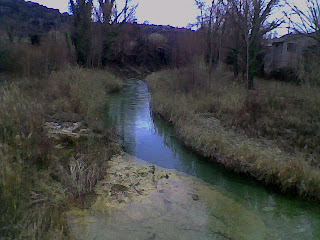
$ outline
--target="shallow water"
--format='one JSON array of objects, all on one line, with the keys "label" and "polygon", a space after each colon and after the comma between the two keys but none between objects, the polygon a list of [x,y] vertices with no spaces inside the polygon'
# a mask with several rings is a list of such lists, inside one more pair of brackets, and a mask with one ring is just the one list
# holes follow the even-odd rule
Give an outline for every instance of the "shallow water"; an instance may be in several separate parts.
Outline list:
[{"label": "shallow water", "polygon": [[[174,169],[196,177],[208,183],[214,188],[225,196],[257,215],[261,218],[268,230],[268,235],[267,239],[304,239],[320,239],[320,205],[317,203],[306,201],[293,196],[285,195],[271,189],[247,177],[232,172],[219,165],[209,161],[186,148],[176,139],[174,129],[167,123],[157,117],[152,116],[150,109],[150,94],[146,82],[139,80],[132,79],[127,81],[127,85],[121,93],[115,94],[110,98],[109,112],[116,127],[117,132],[122,138],[126,152],[149,163],[168,169]],[[226,218],[229,213],[226,211]]]},{"label": "shallow water", "polygon": [[251,211],[198,178],[189,176],[183,173],[153,166],[128,154],[116,157],[110,160],[106,178],[98,183],[95,190],[97,197],[88,209],[73,209],[67,213],[71,233],[76,239],[83,240],[147,239],[184,240],[205,239],[224,240],[228,239],[247,240],[263,240],[268,239],[268,231],[264,223],[258,215]]}]

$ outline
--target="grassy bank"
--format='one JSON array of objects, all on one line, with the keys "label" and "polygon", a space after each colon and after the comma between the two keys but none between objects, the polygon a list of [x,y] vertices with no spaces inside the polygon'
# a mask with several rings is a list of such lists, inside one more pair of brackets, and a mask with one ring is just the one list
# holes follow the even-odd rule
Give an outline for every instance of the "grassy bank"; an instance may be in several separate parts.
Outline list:
[{"label": "grassy bank", "polygon": [[[0,236],[6,239],[69,239],[68,228],[63,213],[73,199],[80,199],[93,189],[98,180],[104,177],[106,163],[112,156],[120,151],[118,144],[114,141],[110,126],[106,126],[104,120],[109,92],[119,90],[122,86],[122,81],[108,72],[67,67],[63,70],[51,73],[48,77],[39,79],[21,78],[14,81],[8,77],[6,82],[0,89],[0,220]],[[80,126],[77,132],[66,131],[66,126],[62,131],[63,125]],[[57,129],[48,129],[44,127],[49,123],[58,125]],[[47,133],[51,130],[51,134]]]},{"label": "grassy bank", "polygon": [[147,79],[152,92],[152,103],[153,111],[172,123],[185,144],[205,156],[213,159],[238,172],[247,173],[264,182],[278,185],[284,190],[293,190],[304,196],[320,199],[320,148],[319,126],[320,110],[320,97],[318,89],[312,89],[301,86],[297,86],[262,80],[257,81],[257,90],[249,93],[242,82],[237,81],[222,69],[217,70],[210,81],[204,69],[200,66],[195,72],[189,69],[169,70],[151,74]]}]

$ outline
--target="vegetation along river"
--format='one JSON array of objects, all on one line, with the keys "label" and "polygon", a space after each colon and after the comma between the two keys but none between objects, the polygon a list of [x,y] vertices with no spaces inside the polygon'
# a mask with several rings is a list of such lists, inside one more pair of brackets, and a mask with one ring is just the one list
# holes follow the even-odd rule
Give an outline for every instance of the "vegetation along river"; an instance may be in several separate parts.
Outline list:
[{"label": "vegetation along river", "polygon": [[[146,82],[140,80],[130,79],[122,92],[114,94],[110,101],[109,112],[117,132],[121,136],[123,146],[128,154],[144,161],[148,164],[159,167],[158,175],[169,169],[174,171],[168,180],[159,181],[157,187],[162,188],[157,192],[149,195],[148,201],[145,200],[126,206],[121,214],[109,214],[109,222],[101,221],[107,217],[94,215],[89,218],[90,227],[86,221],[86,234],[93,239],[262,239],[276,239],[293,240],[320,239],[320,208],[318,203],[303,200],[291,195],[282,194],[278,191],[270,189],[248,177],[235,173],[211,161],[200,156],[183,146],[176,137],[174,129],[168,123],[157,117],[152,115],[150,107],[151,96]],[[111,176],[115,176],[119,172],[128,170],[130,165],[121,160],[114,162]],[[132,163],[136,172],[142,171],[147,168]],[[197,195],[190,197],[187,192],[197,191]],[[103,184],[108,185],[107,181],[116,182],[110,178]],[[148,189],[145,182],[143,188]],[[95,237],[91,236],[94,231]],[[109,201],[109,206],[113,206]]]}]

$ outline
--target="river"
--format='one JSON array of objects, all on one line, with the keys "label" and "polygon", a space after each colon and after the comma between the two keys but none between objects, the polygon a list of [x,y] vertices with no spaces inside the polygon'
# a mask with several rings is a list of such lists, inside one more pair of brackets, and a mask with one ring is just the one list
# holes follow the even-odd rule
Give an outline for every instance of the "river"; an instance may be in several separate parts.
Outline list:
[{"label": "river", "polygon": [[267,187],[249,177],[235,173],[227,169],[222,166],[200,156],[185,147],[177,140],[174,129],[167,123],[158,117],[151,115],[150,102],[151,97],[146,81],[131,79],[126,82],[126,86],[123,91],[112,95],[109,106],[109,115],[112,116],[112,120],[117,132],[122,138],[122,143],[126,152],[149,163],[154,164],[163,168],[176,170],[198,178],[213,186],[216,190],[221,192],[247,209],[254,212],[262,219],[268,230],[270,239],[286,239],[290,240],[299,239],[320,239],[320,204],[310,201],[303,200],[295,196],[281,193],[277,190]]}]

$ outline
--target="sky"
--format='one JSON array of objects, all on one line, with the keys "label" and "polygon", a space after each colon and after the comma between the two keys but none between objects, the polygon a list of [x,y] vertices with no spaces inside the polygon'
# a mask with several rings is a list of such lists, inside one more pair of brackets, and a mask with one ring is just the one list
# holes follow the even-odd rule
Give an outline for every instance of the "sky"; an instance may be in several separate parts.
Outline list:
[{"label": "sky", "polygon": [[[194,0],[138,0],[140,1],[134,0],[140,3],[138,9],[137,7],[136,17],[139,23],[147,21],[151,24],[164,25],[169,25],[177,27],[186,27],[190,23],[194,23],[197,15],[197,10],[194,4]],[[58,9],[62,12],[68,12],[68,4],[69,0],[32,0],[32,2],[36,2],[42,5],[52,8]],[[121,2],[123,0],[118,1]]]},{"label": "sky", "polygon": [[[193,0],[132,0],[139,3],[136,14],[136,17],[139,23],[142,23],[146,21],[151,24],[162,25],[170,25],[176,27],[186,27],[190,23],[195,23],[198,12]],[[32,2],[36,2],[42,5],[52,8],[58,9],[62,12],[67,12],[69,0],[32,0]],[[302,0],[289,0],[296,4],[300,7],[304,1]],[[284,28],[277,30],[281,36],[287,32],[284,25]],[[282,18],[282,11],[278,11],[274,16],[278,18]],[[118,2],[124,2],[124,0],[118,0]],[[206,0],[204,1],[210,2],[210,0]]]}]

